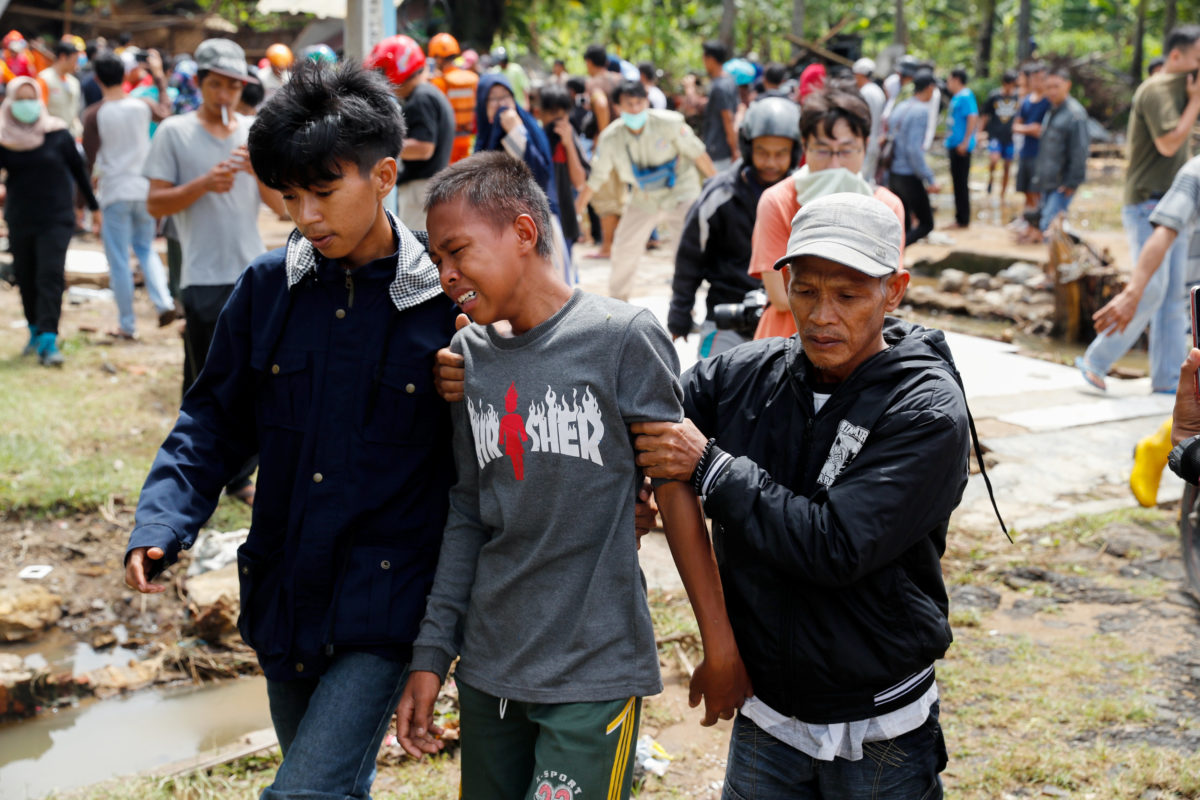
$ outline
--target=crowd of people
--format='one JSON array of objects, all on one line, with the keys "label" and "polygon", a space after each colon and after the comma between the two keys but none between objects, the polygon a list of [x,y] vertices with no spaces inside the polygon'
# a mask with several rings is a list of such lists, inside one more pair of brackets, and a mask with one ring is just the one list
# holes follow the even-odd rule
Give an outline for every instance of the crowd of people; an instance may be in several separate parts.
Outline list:
[{"label": "crowd of people", "polygon": [[[359,65],[320,45],[300,55],[276,43],[255,68],[233,40],[208,39],[187,56],[66,39],[41,75],[17,74],[14,58],[0,111],[0,168],[7,172],[6,220],[30,333],[28,350],[49,366],[64,362],[56,346],[66,245],[92,209],[108,258],[120,340],[136,337],[129,250],[137,256],[160,326],[184,316],[184,397],[179,418],[150,468],[126,553],[126,584],[143,593],[164,590],[153,578],[192,545],[223,491],[254,505],[254,525],[238,556],[242,638],[257,651],[284,760],[264,798],[368,796],[376,753],[395,709],[400,743],[415,757],[441,749],[432,705],[453,663],[462,711],[462,796],[469,799],[629,794],[641,699],[662,689],[634,542],[660,515],[699,625],[704,655],[690,686],[707,724],[734,717],[724,797],[939,797],[947,758],[934,665],[952,641],[940,564],[950,515],[963,495],[974,436],[960,379],[943,334],[892,317],[909,286],[904,250],[934,230],[930,157],[943,111],[956,227],[971,225],[971,155],[986,140],[990,194],[1006,195],[1013,160],[1024,203],[1022,238],[1035,241],[1067,209],[1085,177],[1089,122],[1066,71],[1034,60],[1009,73],[980,106],[964,69],[938,77],[932,65],[904,55],[884,76],[870,57],[846,65],[755,63],[705,41],[678,93],[665,92],[653,62],[629,63],[598,42],[585,49],[578,77],[561,62],[533,76],[502,46],[482,56],[441,32],[424,45],[403,34],[379,42]],[[1200,214],[1200,184],[1186,138],[1200,111],[1200,29],[1184,25],[1169,37],[1163,68],[1135,96],[1126,227],[1138,238],[1138,277],[1100,318],[1105,331],[1151,323],[1155,365],[1184,344],[1175,315],[1188,229]],[[675,266],[666,330],[629,301],[647,248],[664,250]],[[574,246],[586,240],[611,264],[607,298],[579,291]],[[296,226],[284,247],[266,253],[256,222],[263,203]],[[1086,381],[1102,389],[1108,355],[1125,340],[1107,332],[1079,363]],[[696,335],[701,361],[681,375],[672,340]],[[157,232],[169,240],[166,269],[153,249]],[[692,318],[697,294],[708,283],[704,320]]]}]

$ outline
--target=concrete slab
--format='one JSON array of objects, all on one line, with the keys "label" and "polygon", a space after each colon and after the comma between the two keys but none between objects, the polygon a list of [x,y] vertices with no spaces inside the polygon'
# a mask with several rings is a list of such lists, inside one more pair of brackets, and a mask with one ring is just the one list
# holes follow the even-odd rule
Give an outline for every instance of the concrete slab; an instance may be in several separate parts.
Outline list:
[{"label": "concrete slab", "polygon": [[1072,404],[999,415],[999,420],[1034,431],[1045,432],[1115,421],[1157,416],[1162,417],[1171,415],[1174,401],[1173,396],[1157,395],[1135,397],[1099,398]]}]

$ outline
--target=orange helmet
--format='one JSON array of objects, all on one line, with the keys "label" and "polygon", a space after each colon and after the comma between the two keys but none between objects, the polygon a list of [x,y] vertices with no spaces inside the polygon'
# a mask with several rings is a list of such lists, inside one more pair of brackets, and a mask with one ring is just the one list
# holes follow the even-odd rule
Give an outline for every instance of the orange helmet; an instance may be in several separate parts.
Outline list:
[{"label": "orange helmet", "polygon": [[274,67],[281,70],[290,68],[295,60],[292,52],[289,47],[281,43],[275,43],[268,47],[266,53],[266,57],[269,63]]},{"label": "orange helmet", "polygon": [[435,35],[430,39],[428,46],[428,56],[435,58],[444,58],[458,55],[461,51],[458,41],[451,34],[442,32]]},{"label": "orange helmet", "polygon": [[425,55],[418,44],[411,38],[405,35],[397,35],[385,39],[376,45],[364,63],[365,68],[382,71],[389,81],[396,86],[402,84],[424,67],[426,63]]},{"label": "orange helmet", "polygon": [[2,44],[4,48],[18,50],[23,50],[26,44],[24,37],[20,32],[14,29],[9,32],[3,37]]}]

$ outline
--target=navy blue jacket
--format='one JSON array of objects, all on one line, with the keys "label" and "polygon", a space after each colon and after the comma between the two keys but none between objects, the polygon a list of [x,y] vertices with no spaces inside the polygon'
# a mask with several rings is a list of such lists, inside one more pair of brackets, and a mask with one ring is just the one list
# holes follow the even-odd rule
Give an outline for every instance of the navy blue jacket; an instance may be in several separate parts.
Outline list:
[{"label": "navy blue jacket", "polygon": [[220,317],[205,368],[184,399],[179,419],[158,453],[142,491],[129,547],[161,546],[169,564],[191,543],[216,506],[222,487],[249,455],[258,452],[260,464],[250,537],[238,552],[241,593],[240,630],[272,681],[319,676],[335,650],[365,650],[407,661],[432,583],[454,475],[449,409],[435,392],[431,375],[435,353],[453,335],[455,311],[450,299],[432,290],[426,271],[419,303],[401,312],[388,291],[398,273],[396,255],[360,267],[351,274],[317,254],[314,267],[289,290],[284,247],[258,257],[240,277]]}]

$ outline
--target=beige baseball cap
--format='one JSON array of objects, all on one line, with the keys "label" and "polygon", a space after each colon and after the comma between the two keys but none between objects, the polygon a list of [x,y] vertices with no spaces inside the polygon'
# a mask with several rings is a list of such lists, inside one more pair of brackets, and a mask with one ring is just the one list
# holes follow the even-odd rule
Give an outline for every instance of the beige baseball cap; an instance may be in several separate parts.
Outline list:
[{"label": "beige baseball cap", "polygon": [[900,270],[900,245],[905,234],[894,211],[875,197],[856,193],[837,193],[819,198],[803,206],[794,216],[786,254],[773,264],[776,271],[801,256],[815,256],[828,259],[874,277],[882,277]]}]

